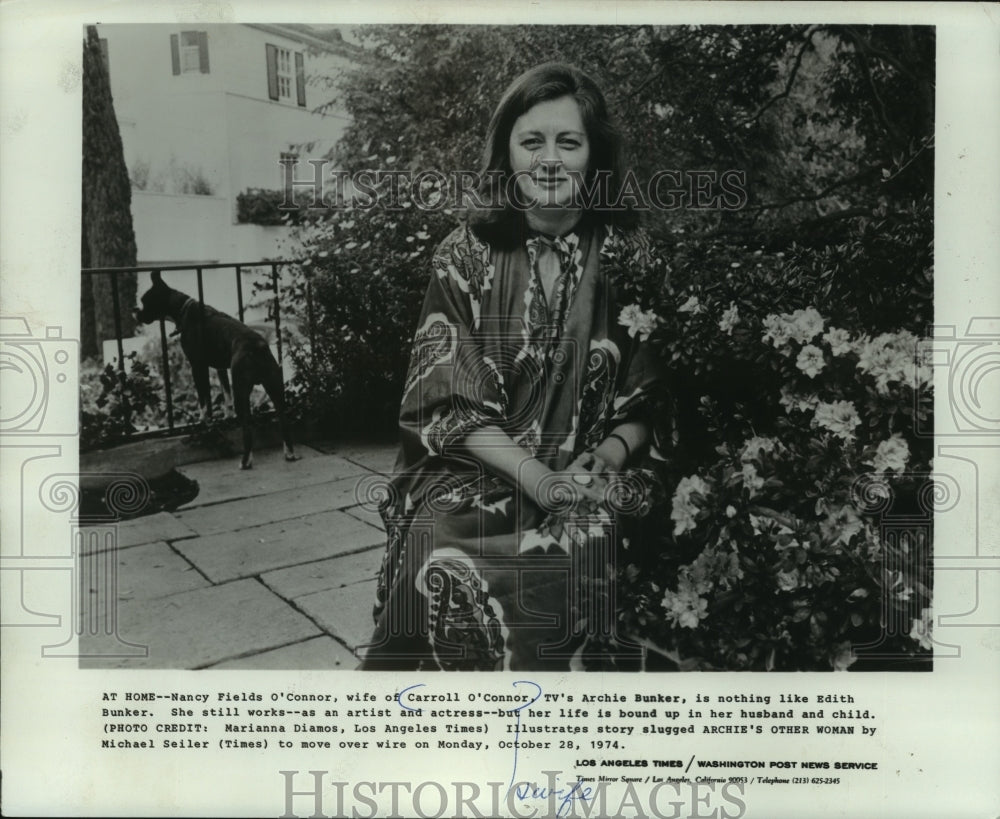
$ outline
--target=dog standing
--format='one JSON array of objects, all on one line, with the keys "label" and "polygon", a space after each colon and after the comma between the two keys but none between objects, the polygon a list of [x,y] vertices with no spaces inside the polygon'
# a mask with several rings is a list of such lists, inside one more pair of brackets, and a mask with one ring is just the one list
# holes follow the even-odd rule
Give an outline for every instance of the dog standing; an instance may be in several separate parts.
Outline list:
[{"label": "dog standing", "polygon": [[[190,363],[203,420],[210,414],[210,394],[209,367],[216,369],[226,397],[231,401],[243,431],[243,452],[240,469],[251,469],[253,464],[250,412],[250,395],[255,384],[262,385],[274,406],[278,417],[286,461],[297,461],[285,412],[283,374],[266,341],[261,335],[233,317],[201,303],[166,285],[157,270],[152,275],[152,286],[141,298],[142,307],[135,312],[136,320],[147,325],[162,318],[172,320],[180,336],[182,350]],[[232,369],[232,386],[226,372]]]}]

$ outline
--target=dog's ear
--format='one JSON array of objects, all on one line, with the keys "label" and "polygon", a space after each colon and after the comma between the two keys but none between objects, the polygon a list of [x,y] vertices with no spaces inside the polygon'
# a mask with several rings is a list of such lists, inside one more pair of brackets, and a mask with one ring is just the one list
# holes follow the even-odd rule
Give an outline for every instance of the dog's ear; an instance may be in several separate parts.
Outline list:
[{"label": "dog's ear", "polygon": [[151,272],[151,280],[154,285],[161,286],[164,284],[162,280],[161,274],[159,270],[155,270]]}]

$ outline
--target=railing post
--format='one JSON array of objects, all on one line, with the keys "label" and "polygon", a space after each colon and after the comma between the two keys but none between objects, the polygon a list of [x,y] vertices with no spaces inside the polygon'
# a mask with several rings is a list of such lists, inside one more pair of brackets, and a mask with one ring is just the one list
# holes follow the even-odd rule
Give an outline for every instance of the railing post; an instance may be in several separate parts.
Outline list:
[{"label": "railing post", "polygon": [[172,400],[172,389],[170,372],[168,343],[165,325],[165,320],[161,317],[159,321],[163,378],[166,403],[166,409],[168,426],[168,430],[172,432],[174,428]]},{"label": "railing post", "polygon": [[242,285],[242,265],[235,265],[236,273],[237,296],[238,302],[238,317],[240,322],[244,322],[244,307]]},{"label": "railing post", "polygon": [[271,262],[271,274],[274,291],[274,305],[275,327],[277,345],[278,361],[279,365],[283,364],[281,331],[280,310],[280,305],[277,263]]},{"label": "railing post", "polygon": [[306,277],[306,288],[307,310],[309,326],[310,352],[310,363],[315,373],[316,346],[315,337],[315,322],[311,283],[311,280],[308,275],[304,273]]},{"label": "railing post", "polygon": [[117,272],[110,273],[113,305],[113,310],[118,358],[119,380],[124,422],[127,428],[131,426],[131,412],[126,390],[126,375],[124,363],[124,349],[123,345],[119,290]]},{"label": "railing post", "polygon": [[204,305],[203,278],[202,267],[198,266],[196,270],[198,293],[199,302],[202,306]]}]

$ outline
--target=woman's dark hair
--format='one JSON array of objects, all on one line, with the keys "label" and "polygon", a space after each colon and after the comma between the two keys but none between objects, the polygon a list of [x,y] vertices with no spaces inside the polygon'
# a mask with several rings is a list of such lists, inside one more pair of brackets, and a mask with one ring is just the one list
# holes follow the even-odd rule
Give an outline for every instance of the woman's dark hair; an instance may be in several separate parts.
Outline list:
[{"label": "woman's dark hair", "polygon": [[[538,103],[569,96],[577,102],[588,138],[590,155],[587,183],[592,183],[600,171],[608,176],[607,192],[611,202],[616,201],[622,188],[624,171],[624,151],[621,135],[611,119],[603,93],[588,75],[573,66],[551,61],[535,67],[522,74],[507,88],[490,121],[483,153],[480,185],[477,191],[482,207],[469,207],[468,214],[470,226],[482,238],[495,244],[514,242],[524,227],[523,214],[511,207],[506,197],[507,181],[513,173],[509,159],[509,140],[515,121]],[[628,207],[622,210],[590,208],[584,216],[596,225],[612,224],[627,229],[633,227],[637,221],[635,212]]]}]

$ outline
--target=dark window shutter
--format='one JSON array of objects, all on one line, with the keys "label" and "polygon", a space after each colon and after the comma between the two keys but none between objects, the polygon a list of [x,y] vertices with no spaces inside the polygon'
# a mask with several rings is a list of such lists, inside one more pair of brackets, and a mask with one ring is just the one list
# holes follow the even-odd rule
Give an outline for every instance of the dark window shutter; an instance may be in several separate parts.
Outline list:
[{"label": "dark window shutter", "polygon": [[279,100],[279,94],[277,72],[277,47],[271,44],[266,44],[267,71],[268,95],[271,100]]},{"label": "dark window shutter", "polygon": [[179,42],[179,38],[177,34],[171,34],[170,37],[171,55],[172,61],[172,70],[174,75],[179,75],[181,72],[180,63]]},{"label": "dark window shutter", "polygon": [[200,31],[197,32],[199,51],[199,55],[200,69],[201,73],[209,73],[209,62],[208,47],[207,32]]},{"label": "dark window shutter", "polygon": [[305,83],[304,60],[302,52],[295,52],[295,63],[297,94],[297,104],[302,107],[306,107],[306,90]]},{"label": "dark window shutter", "polygon": [[106,73],[110,74],[109,67],[109,61],[108,42],[106,38],[100,38],[99,42],[103,65]]}]

